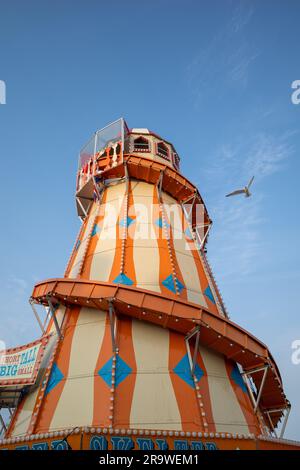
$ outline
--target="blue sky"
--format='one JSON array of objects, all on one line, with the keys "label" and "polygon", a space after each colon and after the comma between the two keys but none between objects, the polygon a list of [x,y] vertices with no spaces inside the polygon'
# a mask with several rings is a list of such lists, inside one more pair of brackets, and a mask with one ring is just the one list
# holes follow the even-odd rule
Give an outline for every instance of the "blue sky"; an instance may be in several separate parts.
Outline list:
[{"label": "blue sky", "polygon": [[[62,276],[79,226],[74,203],[75,175],[79,149],[95,130],[124,115],[130,127],[148,127],[173,142],[181,157],[181,172],[199,186],[214,224],[208,246],[208,254],[232,319],[246,328],[268,344],[280,367],[287,394],[293,406],[286,437],[300,440],[300,367],[291,363],[291,341],[300,338],[299,302],[300,262],[298,242],[299,237],[300,106],[291,103],[291,83],[300,78],[299,27],[300,4],[296,1],[185,0],[135,1],[19,1],[11,0],[0,2],[0,79],[5,81],[7,89],[7,105],[0,105],[0,149],[2,172],[0,191],[2,218],[0,237],[0,296],[1,338],[9,347],[30,341],[40,334],[27,301],[34,283],[45,278]],[[246,183],[254,174],[253,198],[224,198],[226,193]]]}]

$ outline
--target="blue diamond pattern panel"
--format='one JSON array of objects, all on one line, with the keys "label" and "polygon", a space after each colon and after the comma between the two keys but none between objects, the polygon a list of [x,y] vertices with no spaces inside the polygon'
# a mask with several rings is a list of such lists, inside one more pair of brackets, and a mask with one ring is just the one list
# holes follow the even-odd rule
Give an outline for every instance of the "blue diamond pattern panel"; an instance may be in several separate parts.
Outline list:
[{"label": "blue diamond pattern panel", "polygon": [[174,281],[172,274],[170,274],[166,279],[162,281],[162,284],[172,292],[176,294],[175,282],[176,282],[179,294],[184,289],[184,285],[177,279]]},{"label": "blue diamond pattern panel", "polygon": [[211,302],[215,304],[215,300],[211,290],[210,286],[209,286],[205,289],[204,294]]},{"label": "blue diamond pattern panel", "polygon": [[127,216],[127,218],[124,218],[120,220],[119,225],[124,227],[128,226],[127,227],[131,225],[131,223],[135,222],[135,219],[131,218],[132,217]]},{"label": "blue diamond pattern panel", "polygon": [[[174,374],[175,373],[190,386],[194,389],[195,386],[191,372],[190,364],[189,363],[188,355],[186,354],[180,361],[173,370]],[[197,363],[196,364],[194,374],[198,382],[201,379],[204,374],[203,370],[201,369]]]},{"label": "blue diamond pattern panel", "polygon": [[52,391],[61,381],[64,377],[64,376],[60,370],[56,363],[54,363],[48,383],[46,388],[45,395],[46,395]]},{"label": "blue diamond pattern panel", "polygon": [[134,284],[134,282],[127,276],[123,273],[121,273],[115,278],[113,282],[117,284],[121,284],[130,286]]},{"label": "blue diamond pattern panel", "polygon": [[[132,370],[123,359],[119,356],[118,355],[116,360],[115,379],[115,387],[117,387],[122,381],[126,379],[129,374],[131,374]],[[113,362],[111,357],[106,364],[98,371],[98,375],[104,380],[109,387],[111,387],[112,383],[111,384],[112,378],[112,366]]]},{"label": "blue diamond pattern panel", "polygon": [[99,226],[96,224],[95,224],[92,231],[91,235],[92,237],[97,234],[100,230]]},{"label": "blue diamond pattern panel", "polygon": [[237,364],[235,364],[231,374],[231,379],[244,391],[242,392],[247,392],[247,388],[245,383],[242,377],[238,368]]}]

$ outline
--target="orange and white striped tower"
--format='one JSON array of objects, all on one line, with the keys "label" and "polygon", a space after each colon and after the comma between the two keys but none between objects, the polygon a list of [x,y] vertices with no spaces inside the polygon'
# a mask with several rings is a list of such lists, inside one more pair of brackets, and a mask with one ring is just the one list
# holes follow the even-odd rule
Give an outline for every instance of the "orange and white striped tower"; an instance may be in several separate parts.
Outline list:
[{"label": "orange and white striped tower", "polygon": [[172,144],[147,129],[128,129],[122,119],[97,132],[81,152],[76,191],[77,210],[82,224],[63,278],[50,279],[35,285],[30,302],[46,305],[50,318],[45,332],[50,337],[40,379],[33,387],[27,389],[17,408],[2,445],[6,447],[54,448],[53,441],[63,449],[67,442],[72,448],[109,449],[219,449],[292,448],[292,443],[275,437],[276,427],[290,407],[283,390],[280,374],[268,347],[229,319],[206,256],[206,241],[212,223],[198,189],[180,173],[178,156]]}]

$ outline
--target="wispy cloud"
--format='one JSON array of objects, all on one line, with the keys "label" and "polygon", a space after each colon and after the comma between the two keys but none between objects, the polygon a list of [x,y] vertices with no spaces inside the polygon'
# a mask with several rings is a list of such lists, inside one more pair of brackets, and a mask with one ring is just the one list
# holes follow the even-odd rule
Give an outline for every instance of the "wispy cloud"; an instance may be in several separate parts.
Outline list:
[{"label": "wispy cloud", "polygon": [[254,11],[253,7],[251,5],[247,4],[243,1],[238,2],[240,3],[234,2],[235,6],[232,16],[228,24],[228,29],[234,33],[235,34],[239,32],[241,30],[248,24],[251,19],[253,15]]},{"label": "wispy cloud", "polygon": [[[293,153],[293,147],[290,143],[288,134],[278,137],[261,133],[250,138],[228,145],[223,145],[210,160],[209,167],[205,169],[203,174],[208,188],[208,196],[211,215],[215,225],[211,239],[213,246],[209,251],[212,263],[224,279],[234,282],[242,277],[253,273],[256,265],[255,260],[261,255],[263,242],[261,236],[262,224],[266,223],[262,210],[265,197],[264,187],[267,186],[267,178],[283,169],[288,163],[288,159]],[[254,174],[255,178],[253,185],[253,197],[247,199],[240,197],[224,198],[226,192],[245,186]]]},{"label": "wispy cloud", "polygon": [[202,44],[198,54],[188,65],[186,71],[187,81],[195,101],[196,108],[205,96],[213,95],[217,92],[219,96],[222,91],[219,88],[218,77],[222,77],[224,84],[228,85],[245,87],[247,85],[250,67],[260,53],[245,39],[243,32],[245,28],[251,20],[254,12],[253,8],[241,1],[233,6],[227,6],[232,13],[228,20],[224,25],[206,44]]},{"label": "wispy cloud", "polygon": [[293,146],[290,144],[286,135],[279,138],[275,138],[272,136],[261,133],[255,137],[255,142],[245,162],[245,169],[247,172],[251,172],[257,175],[257,178],[261,179],[271,175],[282,169],[286,163],[287,159],[293,152]]}]

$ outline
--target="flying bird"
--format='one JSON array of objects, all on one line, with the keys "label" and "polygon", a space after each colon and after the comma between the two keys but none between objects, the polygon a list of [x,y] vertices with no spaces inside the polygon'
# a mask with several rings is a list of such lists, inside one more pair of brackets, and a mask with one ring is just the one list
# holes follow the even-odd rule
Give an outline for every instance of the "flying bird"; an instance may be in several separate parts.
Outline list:
[{"label": "flying bird", "polygon": [[247,186],[246,186],[242,189],[237,190],[230,193],[225,196],[227,197],[242,194],[244,194],[246,198],[251,196],[249,189],[253,182],[254,178],[254,175],[249,182]]}]

